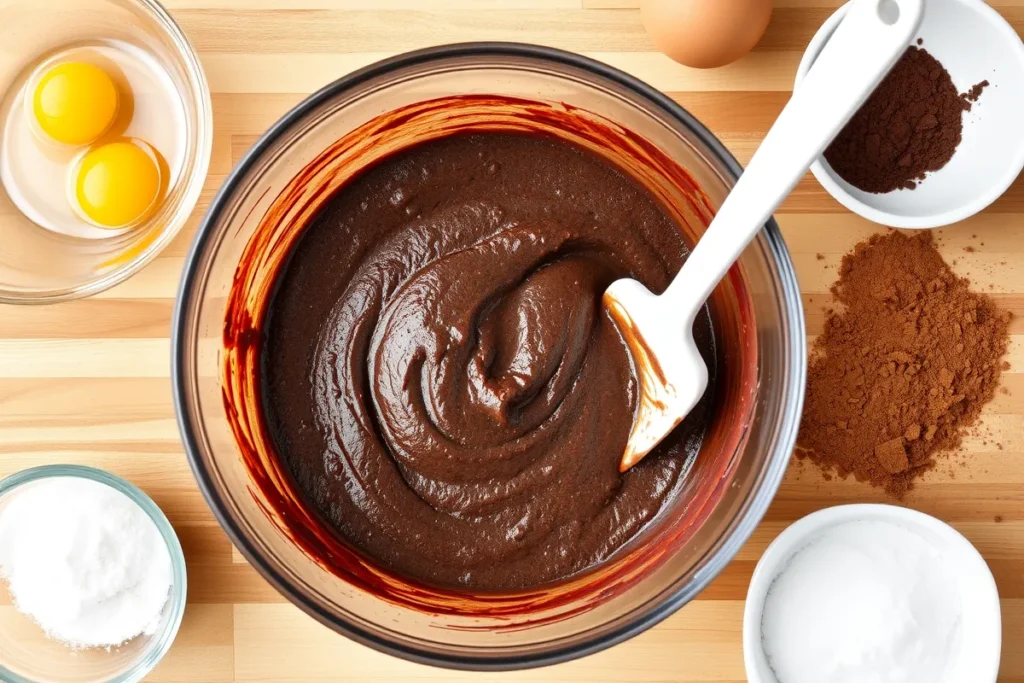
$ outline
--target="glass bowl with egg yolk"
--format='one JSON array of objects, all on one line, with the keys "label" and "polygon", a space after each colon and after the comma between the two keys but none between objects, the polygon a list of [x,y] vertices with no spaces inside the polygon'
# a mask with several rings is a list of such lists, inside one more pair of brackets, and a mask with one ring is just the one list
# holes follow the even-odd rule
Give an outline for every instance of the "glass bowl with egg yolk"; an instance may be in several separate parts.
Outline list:
[{"label": "glass bowl with egg yolk", "polygon": [[119,283],[153,259],[173,238],[193,211],[203,185],[210,158],[212,121],[209,91],[201,66],[190,44],[168,14],[153,0],[53,0],[46,3],[18,0],[6,4],[0,39],[10,53],[24,57],[0,64],[0,224],[6,248],[0,251],[0,303],[44,303],[88,296]]}]

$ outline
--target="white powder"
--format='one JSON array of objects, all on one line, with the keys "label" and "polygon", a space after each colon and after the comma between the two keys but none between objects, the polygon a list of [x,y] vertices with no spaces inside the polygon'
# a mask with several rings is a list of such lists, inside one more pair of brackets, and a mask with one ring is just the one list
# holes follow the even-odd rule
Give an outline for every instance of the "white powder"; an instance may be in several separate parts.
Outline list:
[{"label": "white powder", "polygon": [[770,587],[763,612],[761,630],[764,651],[780,683],[941,683],[960,649],[962,608],[957,584],[941,555],[918,534],[891,522],[857,521],[836,525],[797,554]]},{"label": "white powder", "polygon": [[122,493],[102,483],[74,477],[56,477],[23,485],[9,494],[0,510],[0,578],[6,579],[16,607],[39,624],[49,637],[76,648],[119,645],[139,635],[155,633],[171,584],[171,557],[156,525],[138,505]]}]

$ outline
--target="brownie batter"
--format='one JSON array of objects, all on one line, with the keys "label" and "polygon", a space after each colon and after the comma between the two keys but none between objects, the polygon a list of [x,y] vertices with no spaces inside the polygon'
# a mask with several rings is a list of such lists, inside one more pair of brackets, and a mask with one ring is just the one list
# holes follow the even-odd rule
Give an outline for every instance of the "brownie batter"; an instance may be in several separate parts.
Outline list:
[{"label": "brownie batter", "polygon": [[[705,399],[659,448],[624,475],[618,469],[637,401],[637,384],[625,343],[600,303],[603,290],[618,277],[634,277],[660,292],[688,254],[679,229],[646,191],[600,158],[564,142],[525,134],[483,133],[459,135],[410,148],[381,162],[339,191],[308,227],[278,279],[267,322],[263,350],[263,401],[272,440],[311,505],[350,543],[395,571],[432,584],[495,591],[524,589],[564,578],[606,560],[673,502],[707,425],[714,375]],[[696,339],[713,371],[715,347],[706,310],[695,326]]]}]

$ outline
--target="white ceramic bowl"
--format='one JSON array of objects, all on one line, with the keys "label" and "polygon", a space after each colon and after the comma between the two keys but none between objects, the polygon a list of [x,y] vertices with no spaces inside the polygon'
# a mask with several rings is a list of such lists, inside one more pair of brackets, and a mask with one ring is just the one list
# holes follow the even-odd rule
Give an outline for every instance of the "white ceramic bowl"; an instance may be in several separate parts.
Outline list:
[{"label": "white ceramic bowl", "polygon": [[985,561],[970,542],[949,525],[924,513],[896,506],[873,504],[857,504],[831,507],[811,514],[792,524],[775,539],[762,556],[754,572],[746,598],[743,627],[743,643],[745,670],[750,683],[780,683],[768,663],[761,641],[762,612],[769,588],[795,554],[806,547],[829,527],[852,521],[882,521],[897,524],[919,535],[942,555],[958,585],[962,607],[961,648],[949,675],[942,683],[995,683],[999,667],[1001,644],[1001,615],[999,599],[994,579]]},{"label": "white ceramic bowl", "polygon": [[[893,227],[923,229],[939,227],[963,220],[981,211],[1003,194],[1024,167],[1024,135],[1020,131],[1021,114],[1024,110],[1024,44],[1013,28],[993,9],[981,0],[927,0],[919,35],[923,40],[922,47],[938,59],[950,73],[960,93],[985,79],[991,83],[970,112],[964,115],[963,140],[950,162],[943,169],[931,174],[914,190],[899,190],[884,194],[872,194],[858,190],[840,178],[822,157],[811,166],[813,174],[829,193],[848,209],[872,221]],[[837,10],[815,34],[800,63],[796,81],[797,87],[847,11],[848,3]]]}]

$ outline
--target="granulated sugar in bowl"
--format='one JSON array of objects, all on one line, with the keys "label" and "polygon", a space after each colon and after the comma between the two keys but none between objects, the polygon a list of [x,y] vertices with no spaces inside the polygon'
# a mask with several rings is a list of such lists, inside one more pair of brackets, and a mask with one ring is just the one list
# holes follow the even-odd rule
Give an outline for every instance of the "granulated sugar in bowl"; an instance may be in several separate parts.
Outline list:
[{"label": "granulated sugar in bowl", "polygon": [[766,550],[753,573],[744,610],[743,641],[745,670],[750,683],[995,683],[1000,661],[1001,623],[999,597],[991,571],[975,548],[957,531],[934,517],[909,509],[886,505],[842,505],[814,512],[785,529]]},{"label": "granulated sugar in bowl", "polygon": [[921,537],[899,525],[887,521],[861,520],[838,524],[795,555],[769,589],[762,619],[762,642],[770,664],[782,683],[933,683],[943,680],[951,661],[960,652],[962,606],[956,584],[940,554]]},{"label": "granulated sugar in bowl", "polygon": [[171,586],[171,558],[156,526],[143,510],[125,495],[97,481],[60,476],[32,484],[0,512],[0,576],[7,580],[16,607],[37,622],[50,637],[75,648],[117,646],[139,635],[155,633]]},{"label": "granulated sugar in bowl", "polygon": [[169,650],[182,620],[186,596],[185,562],[179,541],[165,515],[145,493],[124,480],[94,468],[66,465],[52,465],[25,470],[0,481],[0,603],[10,604],[0,621],[0,680],[10,683],[131,683],[142,680]]}]

